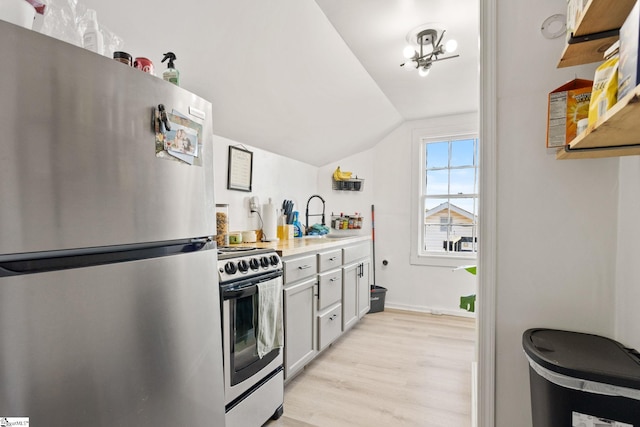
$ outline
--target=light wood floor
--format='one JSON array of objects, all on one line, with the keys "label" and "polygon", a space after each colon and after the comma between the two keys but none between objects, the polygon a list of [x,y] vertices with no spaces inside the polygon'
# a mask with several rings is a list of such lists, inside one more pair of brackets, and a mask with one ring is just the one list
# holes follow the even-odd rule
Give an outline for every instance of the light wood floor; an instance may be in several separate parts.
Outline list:
[{"label": "light wood floor", "polygon": [[475,319],[434,315],[385,309],[384,312],[368,314],[353,328],[319,356],[285,387],[284,414],[279,420],[267,422],[266,426],[307,427],[407,426],[426,427],[438,426],[455,427],[471,427],[471,367],[475,351]]}]

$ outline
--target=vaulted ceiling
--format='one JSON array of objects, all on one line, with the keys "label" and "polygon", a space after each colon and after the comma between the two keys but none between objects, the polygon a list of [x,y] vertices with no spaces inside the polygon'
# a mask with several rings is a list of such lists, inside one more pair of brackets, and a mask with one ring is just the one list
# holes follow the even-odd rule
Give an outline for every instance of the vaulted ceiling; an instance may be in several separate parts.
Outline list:
[{"label": "vaulted ceiling", "polygon": [[[155,62],[158,75],[162,72],[161,55],[170,50],[177,54],[176,66],[181,70],[181,86],[213,102],[214,134],[319,166],[372,147],[404,121],[478,110],[479,0],[232,0],[203,2],[196,0],[146,2],[79,0],[79,6],[97,9],[99,22],[124,39],[122,49],[136,56],[146,56]],[[446,37],[458,40],[460,57],[434,64],[429,76],[422,78],[414,71],[405,71],[400,66],[407,33],[423,23],[446,29]]]}]

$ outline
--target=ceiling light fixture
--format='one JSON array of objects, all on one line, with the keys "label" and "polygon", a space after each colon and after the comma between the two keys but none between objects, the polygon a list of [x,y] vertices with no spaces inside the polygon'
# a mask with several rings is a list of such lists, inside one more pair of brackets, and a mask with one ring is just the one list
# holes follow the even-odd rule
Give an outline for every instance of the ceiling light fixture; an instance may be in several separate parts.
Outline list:
[{"label": "ceiling light fixture", "polygon": [[411,42],[415,41],[418,51],[414,46],[410,45],[404,48],[403,55],[407,61],[399,65],[405,69],[417,69],[420,76],[424,77],[428,75],[433,62],[459,57],[459,55],[454,55],[446,57],[440,57],[438,56],[454,52],[457,48],[457,42],[451,39],[442,45],[442,41],[445,31],[443,29],[438,39],[438,31],[434,29],[425,29],[418,32],[415,35],[411,34],[407,37]]}]

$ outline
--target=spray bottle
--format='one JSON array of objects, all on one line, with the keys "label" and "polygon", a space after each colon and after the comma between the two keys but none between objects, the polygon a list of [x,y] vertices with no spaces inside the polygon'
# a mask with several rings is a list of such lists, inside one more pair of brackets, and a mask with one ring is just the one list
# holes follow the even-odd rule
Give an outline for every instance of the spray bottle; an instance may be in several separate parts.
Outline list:
[{"label": "spray bottle", "polygon": [[179,86],[179,72],[174,65],[174,61],[177,59],[175,54],[172,52],[166,52],[162,60],[163,64],[168,58],[169,61],[166,69],[163,73],[163,79],[172,83]]},{"label": "spray bottle", "polygon": [[293,221],[294,233],[294,237],[303,237],[303,230],[301,225],[298,219],[298,215],[299,215],[298,211],[294,211],[293,213],[294,217]]}]

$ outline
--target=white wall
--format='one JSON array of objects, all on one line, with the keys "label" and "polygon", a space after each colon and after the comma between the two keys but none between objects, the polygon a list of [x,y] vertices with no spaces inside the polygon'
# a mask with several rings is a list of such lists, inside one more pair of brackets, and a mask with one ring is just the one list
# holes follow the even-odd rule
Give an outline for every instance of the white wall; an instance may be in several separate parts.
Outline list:
[{"label": "white wall", "polygon": [[[388,289],[385,306],[430,312],[464,315],[470,315],[459,308],[459,296],[475,293],[475,277],[463,271],[454,271],[448,267],[429,267],[410,264],[412,230],[410,226],[412,195],[413,130],[437,127],[478,116],[474,114],[459,117],[453,116],[407,122],[387,136],[372,150],[362,154],[362,160],[369,165],[365,191],[370,191],[373,186],[373,193],[367,202],[375,204],[375,254],[376,284]],[[352,158],[340,162],[348,166]],[[389,261],[387,266],[382,265],[383,260]]]},{"label": "white wall", "polygon": [[[362,213],[364,218],[362,230],[331,230],[335,233],[363,235],[371,235],[371,208],[375,185],[373,157],[374,150],[367,150],[357,155],[348,157],[336,162],[320,167],[318,171],[318,193],[326,200],[327,223],[332,212],[338,215],[342,213],[346,214]],[[361,191],[341,191],[332,189],[332,176],[334,171],[338,166],[344,171],[352,171],[354,178],[364,179],[364,185]]]},{"label": "white wall", "polygon": [[249,197],[258,196],[261,205],[268,203],[268,198],[272,198],[274,204],[281,205],[284,198],[294,201],[294,209],[300,210],[303,218],[307,199],[311,195],[317,193],[317,186],[318,168],[289,158],[246,145],[241,146],[253,152],[253,168],[252,191],[248,192],[227,190],[228,156],[228,146],[239,146],[238,142],[214,135],[214,175],[216,204],[229,204],[230,231],[254,230],[259,228],[259,218],[254,214],[249,217]]},{"label": "white wall", "polygon": [[546,40],[540,34],[541,23],[552,14],[564,13],[565,2],[546,0],[533,3],[498,0],[497,5],[498,108],[497,115],[497,187],[496,354],[496,427],[531,426],[528,366],[521,345],[522,332],[531,327],[544,327],[582,331],[610,336],[614,333],[614,293],[618,190],[618,159],[558,161],[544,149],[548,92],[575,77],[592,78],[594,65],[557,70],[556,65],[563,48],[564,39]]},{"label": "white wall", "polygon": [[618,235],[616,277],[616,339],[628,346],[640,350],[640,271],[637,264],[640,259],[640,226],[638,222],[640,215],[640,157],[635,156],[620,159],[619,191]]}]

